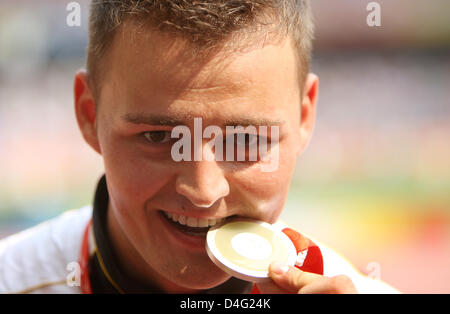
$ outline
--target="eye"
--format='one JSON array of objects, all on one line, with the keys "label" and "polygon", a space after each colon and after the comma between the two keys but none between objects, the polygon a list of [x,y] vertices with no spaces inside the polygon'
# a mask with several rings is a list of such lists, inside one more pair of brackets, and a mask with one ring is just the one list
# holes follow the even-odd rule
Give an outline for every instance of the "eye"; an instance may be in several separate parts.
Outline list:
[{"label": "eye", "polygon": [[[233,133],[227,136],[224,144],[226,152],[227,160],[232,161],[227,158],[231,157],[233,161],[242,162],[253,162],[258,161],[259,157],[258,141],[264,138],[266,138],[254,133],[242,132],[237,133]],[[234,157],[230,155],[234,153]],[[235,144],[232,146],[230,145]]]},{"label": "eye", "polygon": [[238,134],[236,137],[236,143],[237,145],[248,146],[256,145],[257,143],[258,137],[256,134],[244,133],[242,134]]},{"label": "eye", "polygon": [[143,133],[145,137],[150,143],[155,144],[161,144],[169,142],[171,139],[171,132],[167,131],[149,131]]}]

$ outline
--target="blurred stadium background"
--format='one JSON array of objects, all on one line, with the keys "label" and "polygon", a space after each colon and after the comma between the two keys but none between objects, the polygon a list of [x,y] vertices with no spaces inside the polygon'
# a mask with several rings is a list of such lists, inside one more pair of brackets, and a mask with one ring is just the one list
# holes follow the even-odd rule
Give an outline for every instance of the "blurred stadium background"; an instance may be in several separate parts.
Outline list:
[{"label": "blurred stadium background", "polygon": [[[285,211],[282,218],[305,233],[339,251],[363,272],[380,275],[381,279],[407,293],[450,293],[450,25],[449,20],[450,2],[446,0],[379,0],[381,7],[381,27],[368,27],[366,22],[368,1],[341,0],[337,1],[312,0],[316,22],[316,38],[312,69],[321,79],[316,129],[312,141],[304,155],[299,159]],[[72,81],[74,71],[83,66],[87,35],[88,1],[81,1],[81,27],[69,27],[66,23],[66,6],[70,1],[48,1],[1,0],[0,9],[0,238],[41,222],[71,208],[80,207],[91,202],[95,185],[103,170],[102,160],[84,143],[78,130],[73,112]]]}]

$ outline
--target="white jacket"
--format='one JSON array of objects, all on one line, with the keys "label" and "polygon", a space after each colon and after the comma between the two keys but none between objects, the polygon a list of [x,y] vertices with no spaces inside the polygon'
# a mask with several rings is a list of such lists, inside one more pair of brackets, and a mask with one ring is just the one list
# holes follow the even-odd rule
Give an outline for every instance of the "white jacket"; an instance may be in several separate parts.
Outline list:
[{"label": "white jacket", "polygon": [[77,210],[70,210],[55,218],[44,222],[34,227],[0,240],[0,293],[81,293],[79,286],[68,286],[68,278],[71,273],[67,268],[70,263],[79,261],[83,233],[92,215],[92,206],[87,206]]}]

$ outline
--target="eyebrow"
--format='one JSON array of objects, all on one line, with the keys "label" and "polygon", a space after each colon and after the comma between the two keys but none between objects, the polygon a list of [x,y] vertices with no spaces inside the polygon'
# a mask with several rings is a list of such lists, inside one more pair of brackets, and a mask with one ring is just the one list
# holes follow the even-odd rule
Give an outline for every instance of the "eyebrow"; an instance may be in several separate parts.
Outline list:
[{"label": "eyebrow", "polygon": [[[124,120],[130,123],[137,124],[157,125],[168,126],[174,126],[187,125],[186,121],[191,121],[193,122],[196,117],[190,114],[174,115],[169,116],[165,115],[145,114],[130,114],[130,113],[123,116]],[[228,119],[222,122],[222,127],[231,126],[244,126],[242,127],[251,126],[281,126],[287,122],[283,120],[278,120],[261,118],[239,117],[238,118]]]},{"label": "eyebrow", "polygon": [[141,114],[127,114],[123,116],[123,120],[124,120],[130,123],[137,124],[157,125],[172,126],[184,125],[185,117],[173,116]]}]

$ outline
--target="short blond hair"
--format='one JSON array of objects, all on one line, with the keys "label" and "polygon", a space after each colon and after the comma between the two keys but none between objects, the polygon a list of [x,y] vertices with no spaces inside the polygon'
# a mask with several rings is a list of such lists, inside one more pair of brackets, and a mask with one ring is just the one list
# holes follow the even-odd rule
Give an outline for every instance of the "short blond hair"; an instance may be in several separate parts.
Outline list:
[{"label": "short blond hair", "polygon": [[86,66],[89,79],[95,90],[99,83],[99,69],[104,55],[113,40],[116,30],[127,20],[134,20],[142,22],[159,31],[169,32],[187,39],[197,51],[202,51],[219,46],[237,34],[247,34],[247,40],[252,29],[264,33],[272,26],[270,33],[277,35],[279,39],[291,35],[297,52],[299,83],[303,84],[309,71],[313,36],[313,23],[309,0],[162,0],[92,0],[89,19],[89,41]]}]

